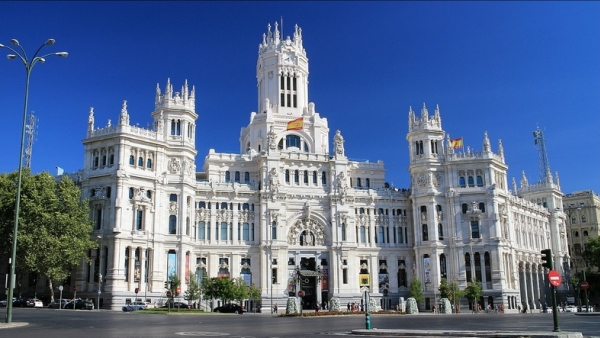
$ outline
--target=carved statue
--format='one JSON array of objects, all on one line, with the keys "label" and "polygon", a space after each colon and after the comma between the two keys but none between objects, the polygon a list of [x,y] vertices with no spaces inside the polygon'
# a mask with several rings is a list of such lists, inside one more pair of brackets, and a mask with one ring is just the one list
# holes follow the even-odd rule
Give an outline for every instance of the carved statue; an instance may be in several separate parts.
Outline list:
[{"label": "carved statue", "polygon": [[271,126],[267,136],[268,136],[268,145],[269,149],[274,150],[276,149],[276,139],[277,135],[274,130],[274,126]]},{"label": "carved statue", "polygon": [[344,144],[343,146],[344,140],[339,129],[338,131],[337,129],[336,134],[334,137],[334,143],[335,153],[340,155],[344,155]]}]

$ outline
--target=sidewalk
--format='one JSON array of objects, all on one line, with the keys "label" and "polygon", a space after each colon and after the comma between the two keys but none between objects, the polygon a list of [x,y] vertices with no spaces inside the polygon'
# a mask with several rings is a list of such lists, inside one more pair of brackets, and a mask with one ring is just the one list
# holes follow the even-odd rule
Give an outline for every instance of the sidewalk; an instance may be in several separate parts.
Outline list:
[{"label": "sidewalk", "polygon": [[579,332],[561,332],[531,331],[524,332],[510,331],[475,331],[441,330],[407,330],[385,329],[377,329],[375,328],[370,330],[365,329],[351,330],[352,334],[363,335],[380,336],[423,337],[490,337],[519,338],[523,337],[538,338],[581,338],[584,336]]},{"label": "sidewalk", "polygon": [[28,322],[12,322],[10,323],[0,322],[0,329],[14,328],[19,327],[25,326],[29,324]]}]

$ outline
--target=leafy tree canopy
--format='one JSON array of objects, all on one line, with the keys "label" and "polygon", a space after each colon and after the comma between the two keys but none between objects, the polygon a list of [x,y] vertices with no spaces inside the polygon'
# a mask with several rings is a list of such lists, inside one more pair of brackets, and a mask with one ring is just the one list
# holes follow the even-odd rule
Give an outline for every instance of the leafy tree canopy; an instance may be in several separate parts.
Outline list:
[{"label": "leafy tree canopy", "polygon": [[416,278],[414,278],[411,282],[410,286],[409,287],[409,297],[410,297],[414,298],[417,302],[418,303],[423,301],[424,297],[422,289],[422,285],[421,281]]},{"label": "leafy tree canopy", "polygon": [[588,240],[585,246],[585,250],[582,255],[586,262],[591,265],[599,269],[600,269],[600,237],[595,237]]}]

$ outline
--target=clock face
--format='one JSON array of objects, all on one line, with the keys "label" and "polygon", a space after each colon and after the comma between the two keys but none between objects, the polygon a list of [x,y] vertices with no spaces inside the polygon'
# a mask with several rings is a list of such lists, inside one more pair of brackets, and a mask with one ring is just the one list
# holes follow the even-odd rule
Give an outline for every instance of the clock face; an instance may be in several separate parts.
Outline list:
[{"label": "clock face", "polygon": [[283,57],[283,62],[286,64],[292,64],[294,60],[294,58],[293,56],[288,54],[284,54]]}]

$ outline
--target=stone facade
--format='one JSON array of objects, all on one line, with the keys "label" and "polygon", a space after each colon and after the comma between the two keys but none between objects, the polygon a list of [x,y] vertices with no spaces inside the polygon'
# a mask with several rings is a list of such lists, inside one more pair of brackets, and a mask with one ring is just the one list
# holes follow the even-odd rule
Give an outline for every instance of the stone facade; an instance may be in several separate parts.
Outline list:
[{"label": "stone facade", "polygon": [[526,302],[536,309],[546,290],[539,250],[552,247],[557,263],[568,257],[562,198],[558,179],[531,185],[523,178],[520,188],[509,189],[502,144],[493,152],[486,132],[483,137],[481,150],[454,151],[442,126],[439,108],[431,116],[424,105],[419,116],[410,108],[407,138],[410,154],[410,189],[397,189],[386,184],[383,163],[348,160],[341,131],[336,130],[331,148],[329,121],[320,115],[308,94],[308,59],[303,44],[302,30],[296,26],[292,37],[282,38],[276,24],[268,27],[259,46],[257,67],[258,111],[250,114],[250,123],[241,129],[239,154],[209,151],[200,170],[196,170],[195,127],[199,117],[195,111],[195,89],[186,83],[176,93],[168,80],[163,93],[157,85],[152,127],[144,129],[130,124],[125,101],[117,125],[95,126],[93,108],[89,112],[83,169],[78,175],[85,197],[89,197],[95,235],[102,249],[90,252],[90,263],[82,263],[72,278],[81,295],[95,298],[99,289],[103,306],[117,309],[134,297],[160,302],[164,297],[164,282],[174,273],[182,279],[182,294],[190,278],[225,276],[241,277],[261,288],[263,308],[272,301],[282,307],[302,289],[305,309],[336,297],[342,304],[360,301],[365,286],[379,307],[394,308],[401,297],[408,298],[408,287],[414,277],[423,281],[426,310],[436,303],[437,287],[443,277],[463,287],[475,280],[483,285],[482,304],[503,304],[507,312]]}]

